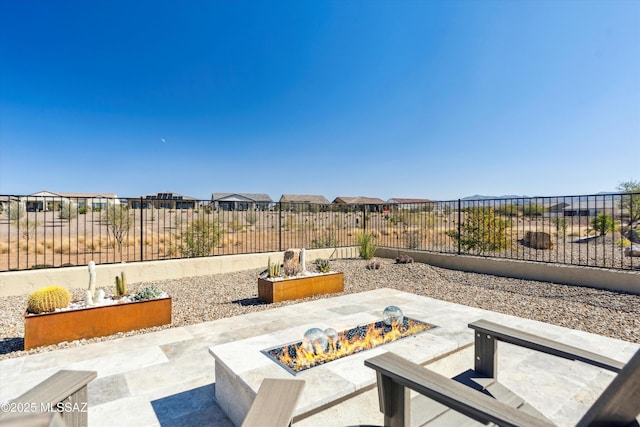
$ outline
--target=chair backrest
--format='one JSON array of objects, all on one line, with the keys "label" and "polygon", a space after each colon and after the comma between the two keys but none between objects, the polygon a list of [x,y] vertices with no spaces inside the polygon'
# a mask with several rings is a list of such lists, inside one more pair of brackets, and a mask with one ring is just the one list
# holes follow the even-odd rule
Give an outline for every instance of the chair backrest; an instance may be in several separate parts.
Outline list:
[{"label": "chair backrest", "polygon": [[280,427],[286,427],[290,425],[296,405],[305,384],[305,380],[265,378],[262,383],[259,389],[255,399],[241,427],[267,426]]},{"label": "chair backrest", "polygon": [[640,349],[635,354],[613,380],[583,417],[577,425],[578,427],[587,426],[627,426],[636,422],[636,418],[640,412]]}]

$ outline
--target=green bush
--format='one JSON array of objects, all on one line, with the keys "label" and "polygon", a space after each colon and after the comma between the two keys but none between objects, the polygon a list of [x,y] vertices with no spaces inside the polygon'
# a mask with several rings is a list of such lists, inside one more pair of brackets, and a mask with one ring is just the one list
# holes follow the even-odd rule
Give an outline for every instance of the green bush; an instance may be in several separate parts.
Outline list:
[{"label": "green bush", "polygon": [[616,225],[611,215],[605,213],[601,213],[592,218],[591,223],[592,228],[596,232],[601,236],[605,236],[609,232],[615,231]]},{"label": "green bush", "polygon": [[88,211],[88,207],[86,205],[78,208],[78,214],[86,214]]},{"label": "green bush", "polygon": [[251,210],[250,210],[246,212],[246,223],[249,225],[255,225],[257,221],[257,215],[255,211]]},{"label": "green bush", "polygon": [[64,201],[61,204],[61,208],[58,215],[59,218],[65,220],[69,221],[77,216],[77,204]]},{"label": "green bush", "polygon": [[527,204],[522,206],[522,211],[525,216],[541,216],[546,212],[546,208],[541,204],[540,204],[530,203],[532,204]]},{"label": "green bush", "polygon": [[8,220],[13,224],[16,225],[20,222],[25,218],[26,218],[27,214],[25,206],[16,201],[12,201],[8,207],[3,213]]},{"label": "green bush", "polygon": [[477,209],[469,209],[463,222],[460,226],[460,232],[453,230],[446,232],[448,236],[459,242],[464,250],[497,251],[502,251],[506,249],[510,246],[506,230],[510,226],[510,222],[503,219],[496,215],[492,210],[483,208]]},{"label": "green bush", "polygon": [[557,235],[562,237],[566,237],[566,235],[568,224],[567,220],[564,218],[557,217],[553,219],[553,222],[557,230]]},{"label": "green bush", "polygon": [[371,232],[357,232],[356,236],[359,248],[359,256],[364,259],[368,260],[372,259],[378,247],[374,245],[375,235]]},{"label": "green bush", "polygon": [[179,247],[182,257],[195,257],[208,256],[221,240],[223,233],[219,226],[207,217],[199,217],[190,222],[183,237],[183,244]]},{"label": "green bush", "polygon": [[329,248],[338,246],[338,241],[336,233],[332,231],[327,231],[320,234],[316,238],[311,241],[311,248]]}]

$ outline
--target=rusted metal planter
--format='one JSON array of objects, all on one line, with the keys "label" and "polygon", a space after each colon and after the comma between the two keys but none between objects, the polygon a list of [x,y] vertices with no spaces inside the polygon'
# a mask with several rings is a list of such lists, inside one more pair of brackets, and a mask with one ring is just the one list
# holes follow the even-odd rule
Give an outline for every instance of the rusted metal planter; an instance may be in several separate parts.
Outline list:
[{"label": "rusted metal planter", "polygon": [[37,347],[85,338],[101,337],[123,332],[168,324],[172,323],[172,312],[171,297],[152,300],[132,302],[39,314],[25,314],[24,350]]},{"label": "rusted metal planter", "polygon": [[274,281],[266,279],[258,278],[258,298],[263,301],[270,303],[305,298],[311,296],[343,292],[344,290],[344,273],[328,273],[320,275],[287,279]]}]

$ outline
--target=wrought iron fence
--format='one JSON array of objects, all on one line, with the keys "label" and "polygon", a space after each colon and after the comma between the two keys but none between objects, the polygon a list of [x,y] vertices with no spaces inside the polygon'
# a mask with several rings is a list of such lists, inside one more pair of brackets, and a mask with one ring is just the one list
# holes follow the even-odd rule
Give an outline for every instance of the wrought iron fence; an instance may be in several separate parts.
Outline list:
[{"label": "wrought iron fence", "polygon": [[250,205],[243,210],[214,209],[214,204],[207,200],[168,201],[137,198],[12,196],[0,196],[0,271],[85,265],[92,259],[99,264],[280,251],[293,247],[318,248],[356,246],[358,233],[372,233],[378,246],[435,252],[629,270],[639,269],[640,261],[632,256],[632,242],[638,242],[638,224],[640,220],[640,193],[618,193],[578,196],[458,200],[405,204],[363,205],[319,205],[307,203],[272,203],[253,210]]}]

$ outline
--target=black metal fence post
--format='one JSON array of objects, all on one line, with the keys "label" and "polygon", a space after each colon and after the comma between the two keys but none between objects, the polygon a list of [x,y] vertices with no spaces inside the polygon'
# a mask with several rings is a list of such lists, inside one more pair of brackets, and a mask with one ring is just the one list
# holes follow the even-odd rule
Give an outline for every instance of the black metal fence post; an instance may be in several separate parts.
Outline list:
[{"label": "black metal fence post", "polygon": [[140,213],[140,261],[144,261],[144,254],[143,249],[144,251],[143,230],[143,225],[144,223],[143,218],[142,201],[142,197],[140,197],[140,203],[139,207]]},{"label": "black metal fence post", "polygon": [[279,251],[282,251],[282,202],[278,202],[278,234],[279,240],[278,245]]},{"label": "black metal fence post", "polygon": [[367,231],[367,223],[366,221],[367,209],[366,205],[362,205],[363,223],[363,233],[366,233]]},{"label": "black metal fence post", "polygon": [[462,254],[461,253],[461,199],[458,199],[458,222],[457,226],[458,240],[458,255]]}]

